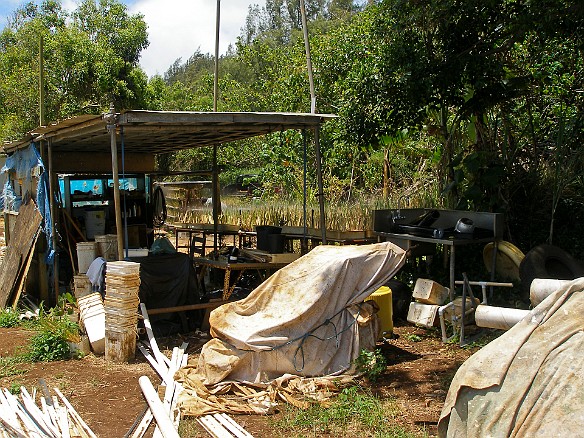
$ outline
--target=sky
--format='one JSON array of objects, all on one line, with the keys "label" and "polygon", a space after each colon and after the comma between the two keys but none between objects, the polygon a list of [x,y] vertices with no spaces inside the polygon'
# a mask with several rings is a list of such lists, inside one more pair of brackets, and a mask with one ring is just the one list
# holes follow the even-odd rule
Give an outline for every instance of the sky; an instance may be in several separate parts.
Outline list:
[{"label": "sky", "polygon": [[[121,0],[128,8],[130,14],[141,13],[148,26],[149,47],[142,52],[140,64],[149,77],[158,74],[163,75],[175,60],[181,58],[184,63],[197,49],[204,53],[215,53],[215,34],[217,0]],[[221,54],[226,52],[229,44],[234,44],[244,25],[250,3],[264,5],[264,0],[221,0],[219,50]],[[27,3],[27,0],[0,0],[0,28],[4,28],[8,16],[20,6]],[[76,0],[62,0],[62,5],[69,10],[75,9]]]}]

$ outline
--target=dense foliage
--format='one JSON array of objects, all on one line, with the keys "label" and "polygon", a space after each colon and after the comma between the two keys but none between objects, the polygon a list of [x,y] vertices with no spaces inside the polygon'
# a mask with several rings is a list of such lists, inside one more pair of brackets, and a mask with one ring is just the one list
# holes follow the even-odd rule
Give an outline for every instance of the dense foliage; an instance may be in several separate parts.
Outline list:
[{"label": "dense foliage", "polygon": [[42,39],[45,79],[45,122],[52,121],[83,113],[99,113],[109,108],[111,102],[118,108],[144,107],[147,78],[138,65],[140,53],[148,45],[146,26],[141,16],[129,16],[125,6],[115,0],[83,0],[72,14],[67,13],[58,1],[46,0],[39,7],[31,2],[16,10],[0,36],[0,132],[5,139],[19,135],[39,125],[39,55]]},{"label": "dense foliage", "polygon": [[[549,0],[537,2],[513,0],[386,0],[364,4],[348,0],[306,1],[318,112],[339,114],[339,118],[323,127],[322,140],[326,199],[353,202],[364,197],[386,198],[407,204],[505,212],[509,227],[507,237],[526,249],[545,240],[561,245],[576,254],[584,254],[573,225],[584,216],[583,164],[584,44],[584,4],[577,0]],[[47,77],[47,120],[85,111],[102,109],[113,100],[118,107],[176,110],[210,110],[213,106],[213,56],[196,51],[186,62],[178,59],[164,75],[147,79],[137,65],[140,52],[147,44],[145,24],[140,16],[131,16],[116,0],[83,1],[69,18],[56,1],[46,1],[39,7],[29,4],[16,12],[9,27],[0,35],[0,100],[0,129],[4,137],[35,126],[38,36],[44,34]],[[264,6],[252,6],[236,46],[220,58],[219,111],[310,111],[310,100],[306,60],[298,0],[267,0]],[[288,132],[223,146],[219,151],[225,179],[232,181],[238,173],[259,173],[265,183],[264,196],[301,196],[304,138],[300,133]],[[189,150],[160,161],[173,170],[209,169],[210,150]],[[308,182],[314,181],[314,151],[308,150]],[[308,191],[313,200],[317,191],[312,185]]]}]

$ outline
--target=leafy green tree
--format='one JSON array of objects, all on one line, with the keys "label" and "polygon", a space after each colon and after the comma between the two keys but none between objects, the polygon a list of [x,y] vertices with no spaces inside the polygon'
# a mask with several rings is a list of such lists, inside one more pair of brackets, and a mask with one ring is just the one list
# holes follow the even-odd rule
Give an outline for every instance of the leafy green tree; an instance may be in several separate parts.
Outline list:
[{"label": "leafy green tree", "polygon": [[44,42],[45,96],[46,120],[56,120],[82,113],[97,113],[108,109],[112,101],[118,110],[129,108],[141,108],[146,105],[147,77],[138,65],[140,53],[148,45],[146,27],[142,15],[129,15],[125,6],[116,0],[82,1],[71,15],[64,11],[59,1],[47,0],[38,5],[31,2],[16,10],[0,36],[0,68],[3,74],[0,80],[0,98],[2,102],[0,113],[0,132],[4,138],[20,135],[38,125],[39,43],[42,37]]}]

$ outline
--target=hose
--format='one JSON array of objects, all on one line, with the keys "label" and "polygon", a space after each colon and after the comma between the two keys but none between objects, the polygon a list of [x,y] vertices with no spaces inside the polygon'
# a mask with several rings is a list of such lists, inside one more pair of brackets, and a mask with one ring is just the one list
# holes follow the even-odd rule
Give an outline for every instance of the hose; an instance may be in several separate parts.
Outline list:
[{"label": "hose", "polygon": [[159,228],[163,226],[167,218],[167,209],[164,194],[160,186],[157,186],[154,191],[153,196],[153,227]]}]

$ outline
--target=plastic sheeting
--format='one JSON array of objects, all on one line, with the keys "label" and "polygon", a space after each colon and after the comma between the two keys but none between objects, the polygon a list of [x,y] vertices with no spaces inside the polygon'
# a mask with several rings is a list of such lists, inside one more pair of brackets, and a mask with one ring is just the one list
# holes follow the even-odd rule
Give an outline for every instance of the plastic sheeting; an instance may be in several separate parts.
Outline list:
[{"label": "plastic sheeting", "polygon": [[[139,292],[140,300],[150,309],[179,306],[200,303],[200,290],[193,265],[188,255],[183,253],[163,254],[154,256],[138,257],[132,257],[128,260],[140,263],[140,285]],[[150,319],[157,336],[166,336],[181,328],[177,320],[177,313],[165,313],[167,314],[151,315]],[[198,311],[186,313],[194,320],[188,326],[191,330],[198,321]]]},{"label": "plastic sheeting", "polygon": [[584,429],[584,329],[584,278],[579,278],[564,285],[544,300],[515,326],[469,358],[457,372],[450,387],[438,425],[439,437],[514,437],[555,436],[568,437],[581,436]]},{"label": "plastic sheeting", "polygon": [[373,349],[379,332],[379,322],[372,302],[363,303],[364,299],[390,279],[405,262],[405,251],[388,242],[361,246],[320,246],[274,274],[243,300],[223,305],[212,312],[209,321],[214,338],[203,346],[196,371],[203,376],[204,384],[213,384],[226,379],[255,382],[265,382],[286,374],[313,376],[339,374],[349,370],[362,349]]},{"label": "plastic sheeting", "polygon": [[[6,161],[0,172],[5,173],[10,171],[14,172],[14,178],[27,186],[32,180],[32,170],[36,167],[40,167],[41,170],[37,185],[37,195],[36,204],[43,218],[42,229],[47,241],[47,249],[45,261],[48,265],[52,264],[55,252],[52,240],[52,220],[50,212],[50,194],[48,176],[40,155],[34,144],[32,142],[27,149],[18,150],[6,158]],[[2,196],[2,200],[5,211],[18,211],[22,201],[21,197],[16,194],[9,178],[4,185]]]}]

